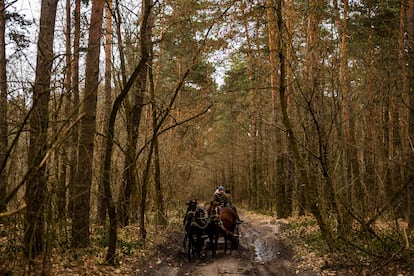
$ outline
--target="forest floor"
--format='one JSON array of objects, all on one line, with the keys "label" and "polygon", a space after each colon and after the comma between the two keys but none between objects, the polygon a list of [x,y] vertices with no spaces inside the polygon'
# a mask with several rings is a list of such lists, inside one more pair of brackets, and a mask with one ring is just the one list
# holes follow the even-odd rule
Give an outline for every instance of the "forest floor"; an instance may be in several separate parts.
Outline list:
[{"label": "forest floor", "polygon": [[[37,260],[37,266],[47,275],[138,275],[161,276],[190,276],[241,275],[369,275],[410,275],[397,265],[390,264],[379,269],[365,269],[350,265],[346,265],[341,256],[326,253],[316,222],[310,217],[291,218],[284,220],[278,220],[271,216],[244,211],[240,211],[242,218],[245,222],[240,226],[240,245],[238,249],[226,254],[221,246],[217,252],[217,259],[213,260],[211,256],[211,251],[207,251],[204,257],[189,261],[183,247],[184,233],[178,219],[175,224],[163,229],[149,227],[147,240],[145,245],[139,243],[139,229],[135,224],[119,230],[119,234],[117,266],[108,266],[103,263],[105,255],[105,231],[101,228],[92,229],[92,246],[88,249],[77,251],[66,249],[63,243],[60,248],[52,249],[51,257]],[[38,275],[39,270],[24,264],[19,258],[5,259],[6,252],[0,252],[0,275]]]}]

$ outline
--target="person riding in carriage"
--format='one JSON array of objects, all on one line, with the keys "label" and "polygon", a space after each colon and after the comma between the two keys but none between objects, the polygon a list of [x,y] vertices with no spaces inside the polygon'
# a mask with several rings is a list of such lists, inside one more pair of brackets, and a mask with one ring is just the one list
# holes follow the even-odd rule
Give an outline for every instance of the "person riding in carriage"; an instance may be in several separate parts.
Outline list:
[{"label": "person riding in carriage", "polygon": [[217,202],[222,206],[226,206],[228,202],[227,199],[227,197],[225,195],[225,188],[223,186],[219,186],[216,190],[213,195],[213,199],[212,200]]},{"label": "person riding in carriage", "polygon": [[237,224],[239,224],[243,223],[238,214],[236,207],[232,204],[231,199],[231,194],[230,190],[226,190],[223,186],[219,186],[214,193],[213,197],[212,202],[218,202],[216,203],[220,206],[225,206],[230,207],[236,212],[237,218]]}]

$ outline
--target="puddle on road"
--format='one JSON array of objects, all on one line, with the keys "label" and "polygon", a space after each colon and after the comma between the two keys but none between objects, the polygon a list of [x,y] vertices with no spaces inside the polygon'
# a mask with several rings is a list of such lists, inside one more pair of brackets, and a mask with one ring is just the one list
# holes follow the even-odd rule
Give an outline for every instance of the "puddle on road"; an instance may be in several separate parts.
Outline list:
[{"label": "puddle on road", "polygon": [[265,263],[270,262],[277,258],[280,254],[279,250],[275,246],[275,238],[274,234],[276,229],[274,225],[265,225],[259,228],[260,230],[255,229],[246,235],[250,241],[250,245],[253,250],[254,248],[254,253],[253,262],[261,263]]},{"label": "puddle on road", "polygon": [[255,251],[255,255],[254,262],[265,263],[265,262],[269,262],[275,259],[277,256],[279,252],[274,252],[273,247],[266,242],[266,240],[257,239],[253,242],[253,246]]}]

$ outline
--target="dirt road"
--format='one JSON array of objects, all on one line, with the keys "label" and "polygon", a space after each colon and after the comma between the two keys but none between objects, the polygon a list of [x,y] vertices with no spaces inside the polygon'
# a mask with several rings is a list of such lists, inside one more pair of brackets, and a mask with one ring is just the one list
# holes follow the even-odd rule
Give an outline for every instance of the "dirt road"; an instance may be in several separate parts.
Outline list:
[{"label": "dirt road", "polygon": [[295,269],[291,250],[284,245],[277,236],[280,230],[280,225],[276,220],[269,216],[265,216],[243,212],[242,217],[245,222],[241,227],[240,248],[224,255],[224,249],[219,249],[217,253],[217,259],[213,260],[211,256],[211,251],[207,251],[207,256],[201,259],[195,259],[189,262],[182,246],[183,235],[179,234],[176,237],[172,237],[167,244],[160,246],[157,255],[153,264],[149,265],[149,269],[143,271],[145,275],[179,276],[188,275],[194,276],[239,275],[316,275],[312,273],[298,273]]}]

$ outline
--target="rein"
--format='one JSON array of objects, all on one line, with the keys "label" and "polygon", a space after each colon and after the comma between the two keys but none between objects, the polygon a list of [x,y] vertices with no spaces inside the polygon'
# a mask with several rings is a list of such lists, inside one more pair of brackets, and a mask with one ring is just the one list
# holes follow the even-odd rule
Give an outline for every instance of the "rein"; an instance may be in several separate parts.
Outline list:
[{"label": "rein", "polygon": [[218,218],[218,221],[216,218],[216,221],[219,222],[215,224],[219,226],[221,230],[223,230],[226,234],[231,235],[234,237],[240,236],[239,235],[234,233],[230,231],[225,228],[222,221],[221,220],[219,215],[218,214],[214,214],[214,215],[210,217]]},{"label": "rein", "polygon": [[[209,223],[208,219],[204,219],[200,217],[196,217],[195,214],[197,214],[198,209],[193,211],[188,211],[187,214],[192,214],[192,220],[190,224],[190,226],[195,226],[200,229],[206,229]],[[205,222],[205,225],[203,226],[196,222],[197,218],[198,219],[201,221]]]},{"label": "rein", "polygon": [[223,223],[220,223],[220,226],[222,230],[226,232],[226,234],[232,235],[234,237],[240,236],[239,235],[232,232],[226,229],[223,225]]},{"label": "rein", "polygon": [[209,223],[207,219],[204,219],[204,222],[206,222],[204,225],[204,226],[199,225],[196,221],[191,222],[191,226],[195,226],[199,228],[200,229],[206,229],[208,225],[208,223]]}]

